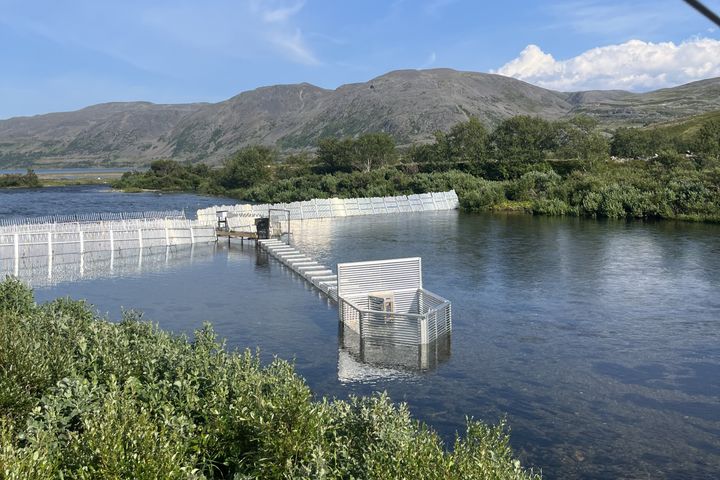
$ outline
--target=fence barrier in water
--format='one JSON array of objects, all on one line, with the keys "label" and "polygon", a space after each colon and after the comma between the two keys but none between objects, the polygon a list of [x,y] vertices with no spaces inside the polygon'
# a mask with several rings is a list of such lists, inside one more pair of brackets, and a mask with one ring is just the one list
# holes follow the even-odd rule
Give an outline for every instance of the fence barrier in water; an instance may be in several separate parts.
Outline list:
[{"label": "fence barrier in water", "polygon": [[[211,262],[217,248],[215,243],[192,244],[169,247],[162,246],[137,249],[94,251],[79,253],[54,254],[51,258],[46,255],[20,258],[15,276],[35,287],[56,285],[61,283],[113,277],[133,276],[166,270],[179,266],[201,262],[206,263]],[[0,259],[0,271],[13,271],[13,259]]]},{"label": "fence barrier in water", "polygon": [[19,225],[31,225],[61,223],[85,223],[142,219],[163,219],[167,218],[182,219],[186,219],[184,211],[180,210],[169,210],[167,211],[124,212],[118,213],[95,213],[60,215],[55,215],[36,217],[13,217],[0,219],[0,227]]},{"label": "fence barrier in water", "polygon": [[47,257],[51,263],[54,256],[72,254],[84,255],[88,253],[162,246],[166,247],[199,243],[216,242],[217,234],[213,226],[203,225],[196,221],[179,218],[166,218],[164,219],[140,219],[105,221],[91,223],[73,222],[75,223],[14,224],[0,227],[0,273],[11,273],[17,275],[23,260],[35,257]]},{"label": "fence barrier in water", "polygon": [[246,230],[251,231],[254,227],[254,218],[267,216],[270,210],[281,210],[288,211],[289,220],[295,220],[344,217],[351,216],[436,211],[457,209],[460,204],[455,190],[450,191],[398,196],[342,199],[337,198],[325,199],[316,199],[299,202],[268,204],[243,204],[215,206],[198,210],[197,215],[198,221],[205,224],[217,224],[218,212],[225,212],[229,228],[239,230]]}]

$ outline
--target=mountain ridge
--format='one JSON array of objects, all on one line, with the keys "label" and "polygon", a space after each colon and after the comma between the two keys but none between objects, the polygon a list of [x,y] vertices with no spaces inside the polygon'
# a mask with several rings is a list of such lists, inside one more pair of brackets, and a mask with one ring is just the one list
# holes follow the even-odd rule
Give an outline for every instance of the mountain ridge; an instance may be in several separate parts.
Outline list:
[{"label": "mountain ridge", "polygon": [[596,118],[607,129],[620,125],[640,125],[671,121],[692,115],[720,109],[720,77],[644,93],[610,90],[559,92],[542,88],[516,79],[495,74],[457,71],[450,69],[425,70],[395,70],[364,82],[345,84],[333,89],[326,89],[307,83],[272,85],[245,91],[217,103],[157,104],[149,102],[108,102],[69,112],[59,112],[0,120],[0,166],[55,165],[145,165],[154,159],[161,158],[217,163],[242,146],[258,143],[291,150],[312,148],[320,138],[331,136],[351,136],[373,131],[383,131],[392,135],[399,144],[428,141],[437,130],[446,131],[453,125],[474,115],[490,127],[513,115],[537,115],[547,119],[558,119],[584,113]]}]

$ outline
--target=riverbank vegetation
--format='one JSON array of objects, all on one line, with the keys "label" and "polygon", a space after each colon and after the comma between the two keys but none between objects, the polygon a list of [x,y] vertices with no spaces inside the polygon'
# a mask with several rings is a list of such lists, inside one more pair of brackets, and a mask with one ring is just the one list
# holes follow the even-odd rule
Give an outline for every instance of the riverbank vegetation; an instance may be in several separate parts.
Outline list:
[{"label": "riverbank vegetation", "polygon": [[234,196],[239,199],[264,202],[287,202],[314,198],[396,195],[455,189],[465,210],[518,210],[547,215],[576,215],[613,218],[665,218],[720,222],[720,112],[675,123],[635,129],[620,128],[612,134],[601,131],[593,119],[582,116],[568,120],[551,122],[536,117],[520,116],[509,118],[489,132],[479,120],[473,118],[454,127],[448,132],[438,132],[431,143],[398,148],[388,134],[374,133],[352,138],[320,140],[315,154],[305,153],[284,156],[269,147],[251,146],[241,150],[216,169],[200,164],[188,165],[168,160],[155,161],[148,172],[127,172],[116,184],[116,188],[178,190]]},{"label": "riverbank vegetation", "polygon": [[193,341],[161,331],[129,311],[121,323],[111,323],[98,317],[87,303],[62,298],[38,306],[31,291],[17,280],[7,279],[0,283],[0,479],[102,478],[167,479],[311,478],[426,479],[523,479],[540,478],[522,468],[512,455],[503,423],[494,427],[468,420],[466,433],[448,450],[434,431],[412,419],[405,405],[393,405],[385,395],[343,400],[316,399],[288,362],[277,360],[263,366],[256,353],[229,351],[208,325],[195,333]]},{"label": "riverbank vegetation", "polygon": [[0,175],[0,188],[36,188],[42,186],[38,177],[32,169],[28,169],[25,174],[6,174]]}]

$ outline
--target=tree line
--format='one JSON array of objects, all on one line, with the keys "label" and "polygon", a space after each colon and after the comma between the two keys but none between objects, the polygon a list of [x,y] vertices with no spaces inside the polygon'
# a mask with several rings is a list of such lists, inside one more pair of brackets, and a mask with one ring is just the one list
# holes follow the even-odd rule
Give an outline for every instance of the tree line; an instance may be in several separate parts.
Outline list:
[{"label": "tree line", "polygon": [[328,138],[320,140],[314,153],[304,152],[282,156],[276,149],[262,146],[249,146],[238,151],[217,169],[201,164],[190,165],[168,160],[155,161],[147,172],[127,172],[115,186],[131,190],[140,188],[195,191],[265,202],[284,202],[318,198],[410,194],[450,188],[456,189],[466,210],[511,209],[547,214],[566,214],[605,217],[678,218],[710,221],[720,221],[720,116],[704,116],[688,126],[678,125],[649,128],[619,128],[612,135],[601,130],[595,120],[585,116],[559,121],[549,121],[536,117],[518,116],[507,119],[490,131],[475,117],[456,125],[447,132],[438,132],[430,143],[399,147],[386,133],[371,133],[350,138]]},{"label": "tree line", "polygon": [[8,174],[0,175],[0,188],[33,188],[40,187],[41,183],[38,177],[32,169],[27,169],[26,174]]}]

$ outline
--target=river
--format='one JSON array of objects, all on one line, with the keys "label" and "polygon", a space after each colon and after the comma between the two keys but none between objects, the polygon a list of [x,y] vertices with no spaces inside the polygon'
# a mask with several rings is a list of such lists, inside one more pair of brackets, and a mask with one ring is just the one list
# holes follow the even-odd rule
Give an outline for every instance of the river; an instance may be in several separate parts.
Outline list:
[{"label": "river", "polygon": [[[111,319],[119,319],[123,308],[135,308],[167,330],[190,333],[208,320],[233,348],[260,347],[266,360],[275,355],[295,361],[296,368],[317,394],[343,397],[386,390],[394,400],[407,402],[412,412],[451,441],[456,431],[462,432],[466,415],[491,423],[507,416],[513,447],[525,465],[542,469],[545,478],[626,478],[711,479],[720,471],[720,226],[678,222],[608,221],[493,214],[470,215],[454,211],[307,221],[293,225],[294,245],[326,265],[349,261],[415,256],[423,258],[424,287],[453,301],[452,340],[425,353],[400,349],[368,349],[359,357],[350,337],[339,331],[336,307],[276,262],[257,252],[252,244],[226,243],[159,254],[158,260],[88,280],[36,286],[36,297],[42,301],[64,295],[87,299]],[[67,187],[56,189],[0,191],[0,216],[196,208],[229,201],[191,195],[126,194],[95,187]]]}]

